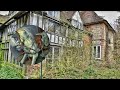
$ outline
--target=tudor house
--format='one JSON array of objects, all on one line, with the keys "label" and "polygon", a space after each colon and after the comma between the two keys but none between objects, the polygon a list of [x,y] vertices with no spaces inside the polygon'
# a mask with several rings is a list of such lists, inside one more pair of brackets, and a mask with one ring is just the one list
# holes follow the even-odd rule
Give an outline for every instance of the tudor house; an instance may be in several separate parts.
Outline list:
[{"label": "tudor house", "polygon": [[[56,59],[54,60],[58,59],[58,58],[64,49],[63,50],[63,46],[71,46],[75,47],[77,46],[79,47],[88,46],[90,47],[85,47],[85,49],[87,48],[86,54],[87,52],[88,59],[105,60],[110,60],[114,57],[112,57],[112,52],[114,49],[114,35],[115,31],[114,30],[107,21],[102,18],[101,18],[93,11],[9,11],[9,15],[8,13],[9,18],[5,23],[4,22],[0,28],[2,33],[2,46],[5,46],[1,48],[5,51],[4,54],[4,59],[10,62],[14,62],[15,61],[14,58],[11,53],[10,48],[9,42],[10,36],[16,29],[25,25],[36,25],[44,29],[47,33],[49,37],[51,43],[51,47],[50,52],[46,58],[47,59],[51,60]],[[92,55],[92,59],[91,57]]]},{"label": "tudor house", "polygon": [[[70,46],[77,47],[75,46],[81,47],[85,45],[87,45],[88,42],[86,41],[90,41],[91,37],[90,33],[88,31],[84,31],[83,29],[83,25],[81,21],[80,15],[78,11],[75,12],[71,11],[9,11],[9,15],[8,13],[9,18],[5,23],[4,22],[0,28],[1,33],[2,31],[2,50],[4,50],[4,57],[3,55],[5,61],[16,63],[14,59],[14,55],[13,57],[10,50],[9,40],[11,36],[11,35],[16,29],[25,25],[36,25],[44,29],[47,33],[49,37],[51,46],[50,52],[47,56],[46,59],[50,60],[54,60],[58,59],[58,58],[63,51],[63,46]],[[81,34],[85,34],[83,35],[89,40],[84,40]]]},{"label": "tudor house", "polygon": [[[8,18],[8,16],[6,15],[0,15],[0,27]],[[1,31],[0,33],[0,43],[2,38],[1,35]]]}]

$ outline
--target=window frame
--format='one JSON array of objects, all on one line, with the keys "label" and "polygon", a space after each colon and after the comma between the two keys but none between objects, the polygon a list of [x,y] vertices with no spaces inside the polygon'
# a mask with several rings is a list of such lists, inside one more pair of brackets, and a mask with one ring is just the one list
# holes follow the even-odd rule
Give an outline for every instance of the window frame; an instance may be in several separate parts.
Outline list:
[{"label": "window frame", "polygon": [[77,20],[73,19],[72,20],[72,25],[77,28],[81,29],[82,27],[81,23]]},{"label": "window frame", "polygon": [[[60,18],[60,11],[47,11],[48,16],[59,20]],[[59,16],[58,17],[58,15],[59,15]]]},{"label": "window frame", "polygon": [[[97,45],[93,47],[93,51],[94,51],[93,55],[95,59],[101,59],[102,50],[101,45]],[[100,52],[98,52],[98,47],[100,47]],[[94,50],[94,47],[96,47],[96,50]],[[99,54],[101,55],[98,55]],[[98,57],[99,56],[101,57]]]}]

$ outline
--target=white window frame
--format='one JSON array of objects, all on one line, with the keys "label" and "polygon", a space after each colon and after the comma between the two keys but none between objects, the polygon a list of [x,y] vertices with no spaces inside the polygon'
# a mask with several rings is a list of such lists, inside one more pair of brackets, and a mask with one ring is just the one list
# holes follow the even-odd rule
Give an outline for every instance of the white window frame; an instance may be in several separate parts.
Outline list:
[{"label": "white window frame", "polygon": [[78,41],[78,43],[79,47],[83,47],[84,42],[82,41]]},{"label": "white window frame", "polygon": [[55,35],[53,34],[51,34],[51,38],[50,42],[54,43],[55,41]]},{"label": "white window frame", "polygon": [[[101,59],[101,53],[102,49],[101,51],[101,45],[97,45],[93,47],[94,52],[95,51],[94,54],[95,54],[94,57],[96,59]],[[100,57],[96,57],[98,56],[98,47],[100,47]],[[94,49],[94,47],[96,47],[96,52]]]},{"label": "white window frame", "polygon": [[37,14],[33,14],[33,18],[32,16],[33,20],[32,23],[33,21],[32,25],[37,25],[37,18],[38,20]]},{"label": "white window frame", "polygon": [[[47,11],[48,16],[49,16],[53,18],[55,18],[59,20],[60,18],[60,11],[51,11]],[[50,12],[53,14],[51,16],[49,13]]]},{"label": "white window frame", "polygon": [[59,44],[62,45],[63,43],[63,37],[59,37]]},{"label": "white window frame", "polygon": [[55,40],[54,41],[57,45],[59,42],[59,38],[56,34],[55,36]]},{"label": "white window frame", "polygon": [[81,24],[78,20],[72,19],[72,25],[75,27],[80,29],[81,28]]}]

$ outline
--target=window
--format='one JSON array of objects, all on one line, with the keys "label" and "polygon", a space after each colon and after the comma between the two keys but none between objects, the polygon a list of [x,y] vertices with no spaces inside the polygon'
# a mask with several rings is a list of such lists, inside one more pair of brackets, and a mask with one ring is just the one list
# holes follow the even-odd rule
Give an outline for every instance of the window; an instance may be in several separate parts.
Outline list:
[{"label": "window", "polygon": [[63,38],[63,44],[65,44],[65,38]]},{"label": "window", "polygon": [[55,23],[54,25],[55,27],[55,34],[59,35],[60,33],[60,25]]},{"label": "window", "polygon": [[54,59],[58,59],[59,55],[59,47],[54,47]]},{"label": "window", "polygon": [[59,47],[54,46],[56,47],[53,46],[49,48],[51,49],[50,50],[46,58],[48,60],[50,61],[48,62],[52,62],[52,60],[54,60],[55,58],[55,60],[59,59],[59,54],[60,50]]},{"label": "window", "polygon": [[54,23],[53,22],[49,20],[48,23],[48,32],[53,33],[55,32],[54,25]]},{"label": "window", "polygon": [[54,42],[54,39],[55,35],[51,35],[51,42]]},{"label": "window", "polygon": [[21,28],[23,26],[25,22],[24,21],[24,15],[21,19]]},{"label": "window", "polygon": [[111,40],[109,36],[108,32],[106,32],[106,39],[108,44],[111,44]]},{"label": "window", "polygon": [[48,19],[45,19],[44,17],[43,22],[43,29],[46,31],[48,31]]},{"label": "window", "polygon": [[48,58],[50,58],[51,60],[52,56],[52,47],[50,47],[50,52],[49,50]]},{"label": "window", "polygon": [[48,11],[48,16],[53,17],[54,17],[54,11]]},{"label": "window", "polygon": [[78,41],[79,47],[82,47],[83,45],[83,41]]},{"label": "window", "polygon": [[108,40],[108,44],[111,44],[111,40],[109,38]]},{"label": "window", "polygon": [[58,11],[48,11],[48,16],[53,17],[51,18],[55,18],[59,20],[60,18],[60,12]]},{"label": "window", "polygon": [[74,40],[72,40],[72,46],[75,46],[76,41]]},{"label": "window", "polygon": [[94,57],[97,59],[101,59],[101,46],[99,45],[95,46],[94,47]]},{"label": "window", "polygon": [[61,28],[60,35],[65,37],[66,35],[66,29],[68,29],[64,26],[61,26]]},{"label": "window", "polygon": [[54,17],[59,20],[60,18],[60,12],[58,11],[54,11]]},{"label": "window", "polygon": [[62,37],[59,37],[59,44],[62,44],[63,40],[62,42]]},{"label": "window", "polygon": [[58,36],[55,36],[55,43],[58,43]]},{"label": "window", "polygon": [[38,26],[42,28],[42,16],[39,15],[39,25]]},{"label": "window", "polygon": [[37,25],[37,14],[33,14],[33,18],[32,16],[33,20],[32,26],[33,25]]},{"label": "window", "polygon": [[80,29],[82,25],[78,20],[72,19],[72,25],[75,27]]},{"label": "window", "polygon": [[71,35],[73,35],[72,30],[70,27],[68,30],[68,35],[66,36],[71,38]]},{"label": "window", "polygon": [[48,32],[47,34],[49,38],[50,41],[50,34]]},{"label": "window", "polygon": [[17,22],[17,28],[21,27],[20,26],[20,19],[18,19]]},{"label": "window", "polygon": [[27,16],[26,14],[27,24],[28,26],[30,23],[30,14],[28,14]]}]

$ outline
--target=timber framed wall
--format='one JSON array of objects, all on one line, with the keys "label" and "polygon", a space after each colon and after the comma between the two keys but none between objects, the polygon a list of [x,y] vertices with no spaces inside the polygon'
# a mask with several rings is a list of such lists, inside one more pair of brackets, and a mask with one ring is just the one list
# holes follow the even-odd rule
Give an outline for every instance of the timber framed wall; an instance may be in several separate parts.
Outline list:
[{"label": "timber framed wall", "polygon": [[16,29],[25,25],[36,25],[44,29],[47,33],[49,37],[51,45],[50,53],[47,55],[46,59],[53,60],[59,59],[59,55],[61,54],[63,49],[62,48],[63,45],[67,44],[68,46],[72,46],[77,47],[75,46],[81,47],[81,44],[83,44],[82,39],[82,33],[84,33],[84,31],[80,31],[82,30],[76,28],[71,25],[69,25],[66,23],[64,23],[59,20],[57,20],[48,16],[43,13],[35,12],[29,11],[31,12],[28,12],[19,17],[15,17],[14,20],[9,21],[9,22],[5,28],[2,35],[2,40],[1,47],[4,52],[3,56],[4,60],[12,63],[18,64],[20,64],[15,61],[17,60],[14,60],[14,56],[11,54],[9,42],[11,35],[15,30],[16,32]]}]

